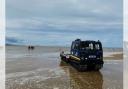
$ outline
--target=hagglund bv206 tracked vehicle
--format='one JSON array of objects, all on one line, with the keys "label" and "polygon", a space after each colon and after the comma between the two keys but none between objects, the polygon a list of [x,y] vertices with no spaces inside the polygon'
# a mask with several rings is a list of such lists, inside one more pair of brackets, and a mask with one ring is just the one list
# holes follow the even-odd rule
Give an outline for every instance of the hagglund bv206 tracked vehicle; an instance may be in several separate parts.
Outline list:
[{"label": "hagglund bv206 tracked vehicle", "polygon": [[100,41],[89,41],[91,40],[81,41],[80,39],[76,39],[76,40],[72,42],[71,48],[70,50],[70,54],[66,54],[62,51],[60,54],[61,60],[66,62],[70,64],[74,67],[80,71],[84,71],[92,69],[94,70],[98,70],[102,68],[104,63],[103,60],[103,54],[102,45]]}]

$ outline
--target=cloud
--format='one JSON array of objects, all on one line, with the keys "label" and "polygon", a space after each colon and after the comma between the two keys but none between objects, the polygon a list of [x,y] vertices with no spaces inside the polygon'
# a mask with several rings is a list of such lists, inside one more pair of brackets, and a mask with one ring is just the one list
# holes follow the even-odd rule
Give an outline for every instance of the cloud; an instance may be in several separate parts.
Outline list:
[{"label": "cloud", "polygon": [[6,44],[9,45],[17,45],[18,43],[18,45],[23,43],[23,40],[18,39],[16,38],[10,37],[6,37]]},{"label": "cloud", "polygon": [[[17,17],[17,15],[22,17],[22,16],[26,17],[33,16],[37,17],[41,16],[46,17],[59,17],[57,16],[64,17],[79,17],[77,18],[86,17],[93,17],[113,16],[113,18],[118,17],[120,17],[122,10],[123,4],[122,4],[123,2],[119,0],[102,0],[92,0],[94,1],[88,0],[62,0],[64,1],[60,0],[42,0],[24,0],[20,1],[14,0],[10,0],[8,1],[7,2],[7,9],[9,16],[13,16],[12,15],[12,14],[10,15],[10,12],[14,12],[13,15]],[[23,12],[25,13],[22,13]]]},{"label": "cloud", "polygon": [[[121,33],[122,31],[120,29],[115,31],[111,30],[108,33],[108,30],[101,32],[103,31],[97,31],[93,32],[92,30],[81,32],[75,32],[71,31],[67,32],[57,31],[45,31],[39,30],[41,31],[31,30],[23,31],[19,30],[21,31],[14,30],[10,30],[10,32],[7,32],[7,35],[11,36],[8,38],[13,38],[14,36],[17,40],[21,40],[24,41],[20,44],[25,44],[25,45],[29,44],[38,45],[51,45],[66,46],[70,46],[72,41],[76,39],[77,38],[79,38],[83,40],[100,40],[103,44],[104,47],[122,47],[122,33]],[[17,34],[17,36],[14,35]]]},{"label": "cloud", "polygon": [[95,29],[104,30],[106,28],[120,28],[122,27],[122,23],[121,22],[117,22],[111,21],[112,22],[97,21],[93,21],[93,22],[85,20],[77,19],[71,20],[73,19],[48,19],[42,18],[44,19],[40,18],[30,18],[28,19],[22,19],[8,20],[7,23],[7,28],[13,29],[17,29],[17,30],[22,28],[25,29],[45,29],[43,28],[47,29],[48,28],[55,29],[64,30],[62,29],[67,30],[65,29],[70,30],[68,29],[75,31],[77,28],[77,30],[80,29],[78,30]]},{"label": "cloud", "polygon": [[70,45],[70,42],[76,38],[80,38],[84,40],[86,39],[101,40],[105,46],[118,46],[122,47],[121,43],[123,39],[122,35],[123,29],[123,11],[122,9],[123,5],[121,0],[91,0],[39,0],[19,0],[21,1],[14,0],[10,0],[6,2],[7,4],[7,33],[7,37],[15,37],[15,38],[20,40],[20,39],[24,40],[22,44],[29,44],[29,43],[37,45],[48,45],[46,44],[55,45],[63,45],[65,44]]}]

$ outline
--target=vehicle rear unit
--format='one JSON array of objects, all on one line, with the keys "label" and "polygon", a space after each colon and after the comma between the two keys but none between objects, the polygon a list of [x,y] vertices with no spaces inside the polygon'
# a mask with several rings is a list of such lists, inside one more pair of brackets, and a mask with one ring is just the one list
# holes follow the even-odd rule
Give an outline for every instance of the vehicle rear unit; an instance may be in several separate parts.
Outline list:
[{"label": "vehicle rear unit", "polygon": [[98,70],[102,68],[104,63],[103,60],[103,51],[101,42],[98,40],[99,41],[94,41],[90,40],[82,41],[80,39],[76,39],[76,40],[72,42],[71,48],[70,50],[70,54],[66,54],[63,52],[60,53],[61,60],[62,60],[70,64],[74,67],[81,71],[83,71],[91,69]]}]

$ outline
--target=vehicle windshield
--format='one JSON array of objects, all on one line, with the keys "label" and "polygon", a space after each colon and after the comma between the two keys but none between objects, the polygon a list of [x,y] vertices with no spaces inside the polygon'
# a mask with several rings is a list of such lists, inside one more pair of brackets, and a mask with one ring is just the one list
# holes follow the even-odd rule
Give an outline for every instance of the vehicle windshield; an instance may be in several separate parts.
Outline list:
[{"label": "vehicle windshield", "polygon": [[101,45],[99,43],[89,42],[81,42],[80,47],[80,49],[93,50],[100,50],[101,49]]}]

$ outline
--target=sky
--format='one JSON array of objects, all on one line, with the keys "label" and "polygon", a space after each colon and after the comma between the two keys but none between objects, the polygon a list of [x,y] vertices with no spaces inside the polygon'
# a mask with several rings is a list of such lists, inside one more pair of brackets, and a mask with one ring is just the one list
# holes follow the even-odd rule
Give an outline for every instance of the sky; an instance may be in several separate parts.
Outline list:
[{"label": "sky", "polygon": [[128,9],[127,11],[128,5],[127,6],[128,2],[128,1],[124,1],[124,10],[123,15],[124,13],[123,17],[124,15],[124,19],[123,23],[124,21],[124,25],[123,34],[124,32],[123,36],[123,40],[128,42]]},{"label": "sky", "polygon": [[27,45],[35,45],[56,46],[70,46],[72,41],[76,39],[77,38],[79,38],[83,40],[100,40],[103,44],[104,47],[122,47],[123,35],[123,1],[121,0],[7,0],[6,3],[6,23],[7,21],[6,28],[6,44]]},{"label": "sky", "polygon": [[5,2],[2,0],[0,0],[0,47],[5,45],[5,7],[4,9]]}]

